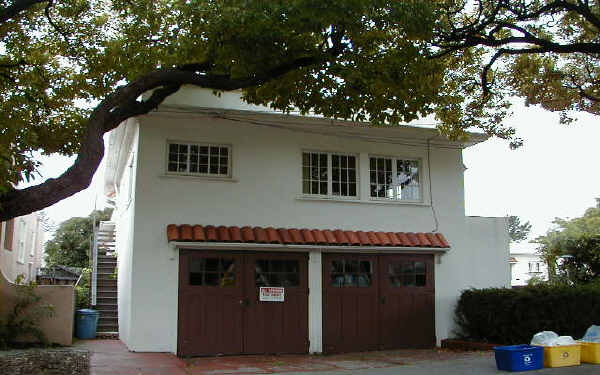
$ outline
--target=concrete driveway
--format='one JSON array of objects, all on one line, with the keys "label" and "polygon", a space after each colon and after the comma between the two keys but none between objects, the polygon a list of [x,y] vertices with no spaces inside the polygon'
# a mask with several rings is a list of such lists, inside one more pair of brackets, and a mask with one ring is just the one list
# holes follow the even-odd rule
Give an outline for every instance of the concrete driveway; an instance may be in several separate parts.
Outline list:
[{"label": "concrete driveway", "polygon": [[[304,375],[473,375],[501,374],[506,373],[496,370],[493,352],[453,352],[445,350],[401,350],[321,356],[297,355],[283,355],[279,356],[263,355],[236,356],[181,359],[171,354],[163,353],[130,353],[119,340],[79,340],[75,345],[91,351],[91,375],[244,375],[267,374]],[[600,374],[600,365],[582,365],[575,367],[557,368],[526,372],[526,374],[545,374],[549,375],[576,374]]]}]

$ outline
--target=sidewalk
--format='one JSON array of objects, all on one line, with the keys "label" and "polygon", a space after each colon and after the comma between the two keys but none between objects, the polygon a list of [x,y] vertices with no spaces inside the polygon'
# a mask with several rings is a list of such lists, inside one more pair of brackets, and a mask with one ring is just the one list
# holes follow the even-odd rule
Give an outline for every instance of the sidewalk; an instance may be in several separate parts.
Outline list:
[{"label": "sidewalk", "polygon": [[[496,369],[493,352],[454,352],[446,350],[397,350],[322,356],[304,355],[255,355],[212,357],[181,359],[172,354],[162,353],[130,353],[120,340],[80,340],[74,345],[91,350],[91,375],[245,375],[268,374],[304,375],[472,375],[507,374]],[[528,374],[565,375],[591,375],[600,373],[600,365],[581,365],[583,366],[547,369],[526,372]]]}]

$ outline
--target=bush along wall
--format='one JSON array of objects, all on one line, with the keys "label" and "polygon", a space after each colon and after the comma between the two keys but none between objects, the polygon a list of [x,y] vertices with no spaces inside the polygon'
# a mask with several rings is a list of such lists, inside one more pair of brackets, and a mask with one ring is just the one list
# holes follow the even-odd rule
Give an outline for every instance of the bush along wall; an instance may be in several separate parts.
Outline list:
[{"label": "bush along wall", "polygon": [[600,324],[600,286],[557,286],[539,285],[515,289],[498,288],[480,289],[471,289],[463,291],[457,305],[455,312],[455,317],[458,329],[456,333],[460,338],[502,344],[516,344],[529,343],[533,335],[538,332],[547,330],[554,331],[560,335],[569,335],[577,339],[582,337],[589,326],[593,324]]}]

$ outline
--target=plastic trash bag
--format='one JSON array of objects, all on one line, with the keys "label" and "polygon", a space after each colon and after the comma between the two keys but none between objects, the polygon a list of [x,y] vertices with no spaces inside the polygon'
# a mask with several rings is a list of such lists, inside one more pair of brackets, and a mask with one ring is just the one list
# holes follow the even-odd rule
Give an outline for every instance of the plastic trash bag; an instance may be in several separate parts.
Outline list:
[{"label": "plastic trash bag", "polygon": [[584,336],[581,340],[581,341],[588,342],[596,342],[596,343],[600,342],[600,326],[592,325],[587,330]]},{"label": "plastic trash bag", "polygon": [[550,346],[574,345],[576,342],[571,336],[559,336],[559,337],[553,340],[551,340],[551,342]]},{"label": "plastic trash bag", "polygon": [[533,337],[531,341],[531,345],[551,346],[551,342],[559,337],[555,332],[551,331],[545,331],[537,333],[536,333]]}]

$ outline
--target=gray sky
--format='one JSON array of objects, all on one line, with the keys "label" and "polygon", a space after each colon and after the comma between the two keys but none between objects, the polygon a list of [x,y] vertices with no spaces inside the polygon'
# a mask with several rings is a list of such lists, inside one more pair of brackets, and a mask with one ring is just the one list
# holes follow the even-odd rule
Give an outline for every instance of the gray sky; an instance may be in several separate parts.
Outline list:
[{"label": "gray sky", "polygon": [[[598,170],[598,142],[600,138],[600,126],[596,117],[586,114],[580,114],[577,122],[569,126],[559,125],[557,115],[538,108],[515,105],[514,114],[506,123],[517,128],[518,133],[526,142],[519,150],[510,150],[506,141],[493,139],[464,150],[465,178],[466,214],[474,216],[504,216],[508,214],[517,215],[524,221],[530,221],[533,227],[530,239],[542,234],[551,227],[552,220],[556,217],[572,217],[581,216],[585,209],[595,204],[594,197],[600,197],[600,174]],[[85,216],[90,213],[96,203],[99,208],[103,207],[102,183],[104,168],[102,163],[89,188],[44,210],[57,223],[74,216]],[[41,170],[45,178],[56,177],[72,163],[72,158],[54,156],[41,158],[44,164]],[[531,245],[523,242],[518,248],[532,249]]]}]

